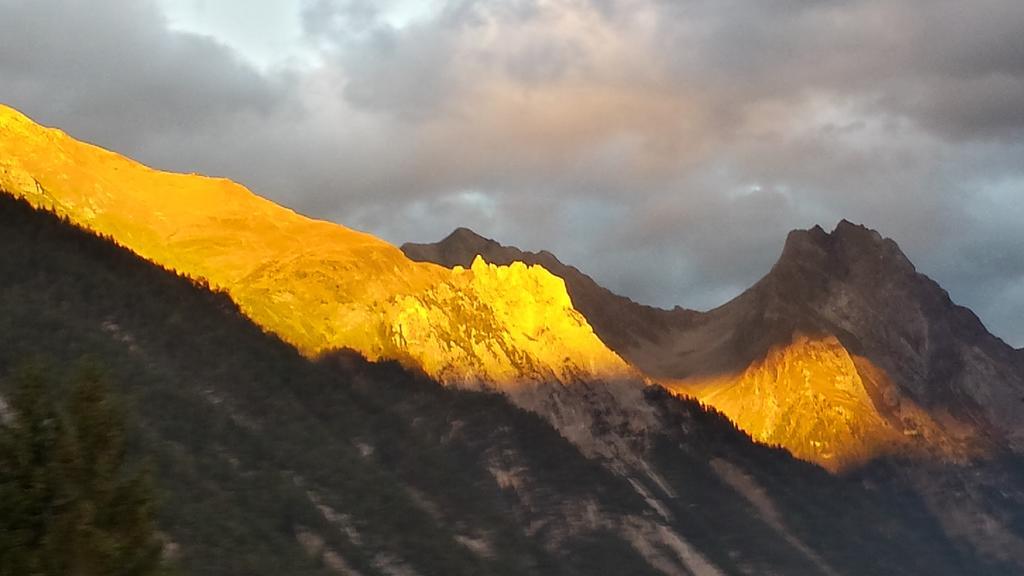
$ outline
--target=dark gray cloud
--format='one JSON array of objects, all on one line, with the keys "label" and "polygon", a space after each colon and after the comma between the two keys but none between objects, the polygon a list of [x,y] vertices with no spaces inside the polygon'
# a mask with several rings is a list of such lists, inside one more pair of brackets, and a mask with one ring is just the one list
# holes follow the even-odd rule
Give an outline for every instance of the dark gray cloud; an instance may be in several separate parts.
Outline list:
[{"label": "dark gray cloud", "polygon": [[188,132],[204,127],[223,126],[240,114],[266,115],[279,101],[282,90],[244,64],[237,55],[208,38],[168,32],[160,12],[148,1],[72,0],[64,2],[2,0],[0,4],[0,36],[4,40],[0,56],[4,99],[57,123],[63,127],[102,142],[141,149],[170,132]]},{"label": "dark gray cloud", "polygon": [[620,292],[659,305],[713,306],[744,289],[769,269],[789,229],[850,218],[895,238],[922,269],[946,286],[956,300],[974,308],[992,329],[1020,347],[1024,340],[1024,105],[1024,4],[1016,0],[831,0],[446,0],[413,17],[400,17],[415,4],[398,0],[307,0],[301,7],[307,49],[317,61],[261,70],[215,39],[169,30],[156,4],[144,1],[0,0],[0,98],[42,121],[161,167],[226,175],[299,210],[375,232],[394,242],[435,240],[460,224],[528,249],[550,249]]}]

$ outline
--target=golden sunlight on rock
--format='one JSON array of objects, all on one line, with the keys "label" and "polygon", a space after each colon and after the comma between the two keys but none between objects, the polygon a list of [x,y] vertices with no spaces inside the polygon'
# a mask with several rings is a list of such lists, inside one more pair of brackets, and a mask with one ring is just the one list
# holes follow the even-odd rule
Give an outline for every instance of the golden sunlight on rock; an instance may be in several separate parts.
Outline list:
[{"label": "golden sunlight on rock", "polygon": [[435,265],[410,261],[398,249],[374,237],[331,223],[309,219],[257,196],[232,181],[156,171],[114,153],[75,140],[60,131],[39,126],[16,111],[0,105],[0,188],[113,239],[148,259],[226,290],[253,320],[310,355],[341,347],[354,348],[372,359],[393,358],[421,368],[446,383],[507,386],[556,379],[566,383],[578,377],[619,378],[633,376],[633,371],[598,339],[585,319],[573,308],[562,280],[536,266],[495,267],[478,259],[470,269],[449,270]]},{"label": "golden sunlight on rock", "polygon": [[691,395],[722,412],[757,441],[786,448],[797,457],[814,462],[833,472],[849,469],[882,455],[899,453],[903,455],[928,454],[955,459],[964,453],[965,431],[948,430],[907,398],[901,396],[882,371],[863,358],[852,355],[834,336],[812,338],[797,334],[789,344],[773,347],[763,359],[756,361],[740,373],[675,381],[670,385],[675,391]]}]

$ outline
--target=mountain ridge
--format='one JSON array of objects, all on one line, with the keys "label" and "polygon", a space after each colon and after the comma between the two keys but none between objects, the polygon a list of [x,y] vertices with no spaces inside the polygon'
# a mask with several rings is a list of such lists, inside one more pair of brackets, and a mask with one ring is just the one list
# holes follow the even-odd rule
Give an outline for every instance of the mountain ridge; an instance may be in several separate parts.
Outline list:
[{"label": "mountain ridge", "polygon": [[[369,363],[356,353],[329,354],[314,363],[246,317],[229,296],[183,278],[22,201],[1,196],[0,235],[9,249],[0,254],[0,394],[9,368],[25,354],[52,354],[58,363],[86,352],[108,363],[140,420],[139,443],[158,460],[160,481],[170,492],[160,520],[177,558],[194,574],[294,574],[306,576],[356,572],[367,576],[404,574],[587,575],[607,572],[639,575],[858,574],[1014,574],[1012,565],[981,558],[959,540],[949,540],[919,499],[881,481],[890,474],[847,480],[753,442],[721,415],[650,386],[641,398],[664,422],[649,450],[649,460],[663,478],[663,488],[642,477],[624,477],[587,458],[539,418],[509,404],[506,396],[444,387],[393,363]],[[640,482],[659,499],[657,512],[628,483]]]},{"label": "mountain ridge", "polygon": [[[785,446],[795,453],[838,472],[891,451],[961,460],[988,452],[996,441],[1018,446],[1022,423],[1011,407],[1024,391],[1024,374],[1012,348],[988,332],[972,311],[954,304],[946,291],[918,271],[896,243],[878,232],[843,219],[829,233],[820,226],[790,232],[778,259],[766,275],[731,301],[706,312],[658,312],[617,297],[607,303],[627,320],[620,322],[592,322],[600,337],[640,371],[678,392],[694,396],[723,411],[756,438]],[[582,273],[539,253],[523,252],[465,231],[436,245],[403,245],[411,258],[428,258],[446,264],[478,251],[497,259],[554,260],[548,267],[556,274],[565,273],[571,296]],[[789,416],[807,422],[804,431],[766,429],[763,413],[746,399],[760,394],[774,405],[806,408]],[[640,341],[618,333],[619,326],[641,323],[648,312],[659,317],[647,339]],[[812,377],[784,366],[809,362],[811,356],[835,369]],[[850,413],[845,394],[835,395],[840,382],[857,383],[860,408]],[[603,307],[601,297],[578,307],[583,313]],[[765,389],[766,385],[791,391],[778,397]],[[607,293],[588,287],[588,295]]]},{"label": "mountain ridge", "polygon": [[[597,338],[584,318],[573,310],[561,280],[537,266],[503,269],[483,264],[455,272],[432,264],[411,262],[397,248],[370,235],[327,222],[309,219],[260,197],[227,180],[157,171],[98,147],[76,141],[62,131],[41,127],[12,108],[0,106],[0,185],[9,193],[57,212],[86,227],[111,236],[143,257],[226,289],[250,317],[312,356],[334,348],[352,347],[372,358],[398,359],[452,385],[513,387],[556,380],[567,383],[579,378],[637,379],[632,370]],[[504,290],[507,284],[530,289]]]},{"label": "mountain ridge", "polygon": [[[989,460],[910,459],[910,452],[881,452],[844,474],[830,475],[827,457],[816,466],[754,441],[740,428],[747,405],[722,403],[728,415],[644,382],[616,355],[628,378],[601,378],[585,352],[606,350],[567,293],[568,281],[523,263],[500,267],[475,257],[463,268],[416,265],[376,239],[295,216],[226,182],[185,176],[154,179],[152,171],[112,154],[101,154],[14,116],[28,136],[5,127],[0,116],[0,184],[9,194],[0,206],[27,201],[35,208],[0,213],[10,221],[0,296],[6,362],[42,349],[65,357],[97,348],[152,396],[141,409],[171,440],[170,473],[214,469],[213,477],[244,489],[207,486],[202,499],[183,490],[184,517],[205,518],[232,537],[240,525],[211,517],[206,504],[260,517],[259,529],[284,555],[241,553],[272,565],[320,554],[326,568],[357,560],[360,573],[410,574],[409,566],[445,566],[449,573],[482,573],[473,564],[501,573],[541,573],[553,553],[567,572],[595,573],[595,565],[633,564],[625,573],[702,574],[763,574],[1017,573],[1023,564],[1016,527],[1024,524],[1023,464],[1015,454],[999,453]],[[680,345],[679,334],[714,348],[688,350],[681,363],[765,348],[773,355],[718,391],[770,384],[780,393],[756,397],[790,402],[802,412],[778,420],[838,424],[824,439],[815,425],[775,441],[797,454],[800,441],[833,452],[832,439],[854,447],[879,430],[905,434],[910,403],[885,404],[887,375],[870,354],[870,341],[852,352],[839,338],[863,337],[856,325],[838,335],[796,333],[793,327],[844,327],[840,312],[878,305],[856,301],[793,319],[802,304],[780,287],[830,259],[809,242],[805,262],[794,258],[749,298],[753,305],[728,306],[708,314],[683,312],[667,331],[621,339],[647,351]],[[309,354],[308,332],[344,344],[330,326],[392,345],[366,354],[391,354],[421,373],[391,363],[367,364],[360,350]],[[93,238],[84,254],[58,225],[59,242],[31,230],[46,210],[122,245],[116,250]],[[833,302],[837,284],[802,285],[824,303]],[[198,276],[216,273],[196,287],[166,270]],[[502,395],[452,390],[460,385],[503,391]],[[341,235],[349,240],[328,253],[318,249]],[[222,309],[195,306],[196,297],[213,299]],[[202,437],[188,423],[208,416]],[[181,289],[168,295],[158,288],[169,282]],[[140,282],[132,266],[157,279]],[[232,497],[230,504],[209,498],[218,492]],[[824,387],[814,370],[829,368]],[[142,261],[139,250],[164,257]],[[711,323],[719,338],[704,340]],[[931,430],[910,422],[922,438]],[[437,351],[439,364],[424,362]],[[240,205],[223,205],[230,194]]]},{"label": "mountain ridge", "polygon": [[[509,265],[517,261],[540,265],[564,280],[573,303],[601,333],[602,339],[617,351],[657,337],[658,330],[666,328],[665,316],[673,318],[691,315],[692,311],[679,308],[668,310],[637,303],[628,298],[613,293],[573,266],[564,264],[549,251],[525,252],[484,237],[468,228],[459,227],[440,242],[432,244],[405,243],[399,248],[412,260],[439,264],[447,267],[468,266],[478,254],[494,264]],[[616,330],[607,329],[616,325]]]},{"label": "mountain ridge", "polygon": [[[586,458],[539,417],[514,407],[503,395],[450,390],[393,362],[371,363],[355,352],[336,352],[314,361],[251,321],[227,295],[147,261],[125,248],[16,199],[0,194],[0,235],[9,249],[0,258],[0,342],[0,393],[5,393],[8,373],[24,357],[51,357],[58,366],[83,354],[104,362],[131,403],[137,441],[154,460],[169,501],[160,514],[174,556],[192,574],[314,574],[359,573],[368,575],[427,574],[440,569],[469,574],[587,574],[584,551],[591,541],[601,542],[620,553],[621,565],[642,574],[656,574],[626,541],[580,521],[527,534],[518,523],[539,522],[554,510],[563,515],[603,498],[634,512],[645,506],[626,484]],[[498,479],[505,467],[518,471],[521,493],[540,510],[515,503]],[[638,520],[636,541],[658,537]],[[605,508],[593,508],[596,517],[605,518]],[[605,562],[619,562],[593,549]]]},{"label": "mountain ridge", "polygon": [[[598,458],[622,474],[657,482],[657,474],[646,463],[646,449],[657,423],[652,408],[643,401],[645,379],[598,338],[584,316],[574,309],[563,280],[539,266],[518,264],[500,267],[477,259],[464,269],[448,269],[434,264],[413,262],[388,243],[339,225],[308,219],[259,197],[227,180],[159,172],[116,154],[77,141],[58,130],[42,128],[13,109],[0,107],[0,191],[55,213],[87,229],[105,235],[155,264],[203,281],[229,295],[250,319],[312,358],[348,347],[373,360],[395,360],[449,386],[500,391],[518,405],[543,417],[588,457]],[[652,493],[639,482],[632,486],[646,498]]]}]

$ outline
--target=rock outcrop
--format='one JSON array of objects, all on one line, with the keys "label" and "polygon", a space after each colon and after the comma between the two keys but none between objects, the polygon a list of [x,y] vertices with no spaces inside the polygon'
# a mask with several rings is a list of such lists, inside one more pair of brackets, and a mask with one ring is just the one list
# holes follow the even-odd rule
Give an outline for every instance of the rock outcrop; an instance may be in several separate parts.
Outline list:
[{"label": "rock outcrop", "polygon": [[442,241],[432,244],[405,243],[400,249],[413,261],[436,263],[447,267],[468,266],[479,255],[489,262],[504,265],[520,262],[541,266],[564,280],[575,309],[583,313],[605,343],[621,354],[655,342],[674,325],[698,313],[680,308],[666,310],[640,304],[610,291],[576,268],[563,263],[548,251],[526,252],[481,236],[467,228],[458,228]]}]

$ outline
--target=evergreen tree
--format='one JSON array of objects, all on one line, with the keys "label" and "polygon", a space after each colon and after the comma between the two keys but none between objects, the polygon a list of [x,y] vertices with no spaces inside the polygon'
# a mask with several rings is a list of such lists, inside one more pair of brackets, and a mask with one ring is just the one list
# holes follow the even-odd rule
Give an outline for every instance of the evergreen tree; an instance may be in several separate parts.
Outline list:
[{"label": "evergreen tree", "polygon": [[148,474],[130,470],[126,464],[124,417],[99,370],[83,366],[66,389],[64,406],[54,400],[54,391],[60,389],[41,369],[29,369],[17,376],[10,406],[0,431],[0,576],[145,576],[159,572],[161,547],[153,518],[154,497]]},{"label": "evergreen tree", "polygon": [[0,433],[0,559],[0,574],[12,576],[16,574],[31,575],[52,573],[48,551],[55,544],[53,531],[59,506],[62,470],[58,462],[60,455],[68,452],[67,431],[51,397],[52,391],[38,368],[24,370],[15,377],[15,385]]}]

